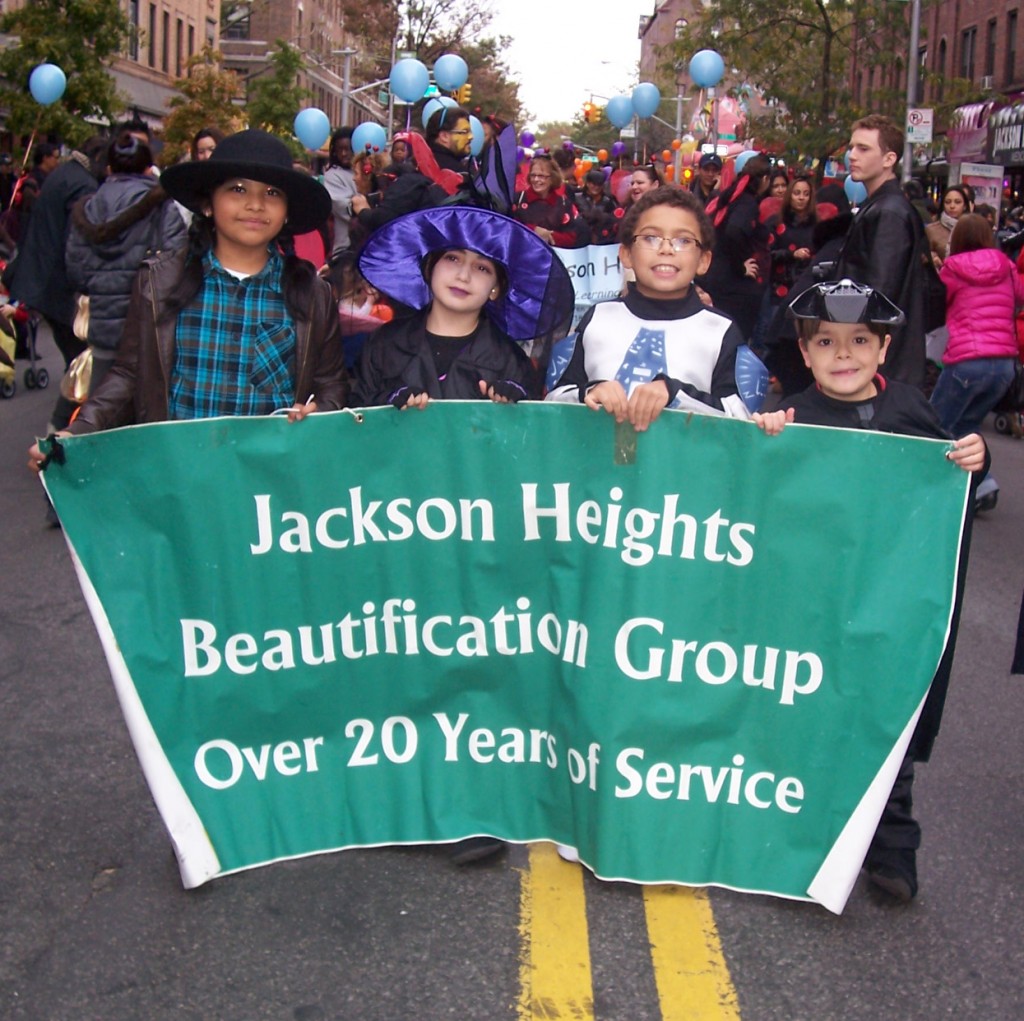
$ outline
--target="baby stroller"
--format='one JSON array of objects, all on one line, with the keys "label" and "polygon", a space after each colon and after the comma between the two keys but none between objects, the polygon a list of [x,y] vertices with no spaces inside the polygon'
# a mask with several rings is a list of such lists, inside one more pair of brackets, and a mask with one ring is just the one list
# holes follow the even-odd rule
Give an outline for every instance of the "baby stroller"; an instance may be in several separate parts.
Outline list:
[{"label": "baby stroller", "polygon": [[[45,389],[49,382],[48,370],[39,365],[36,347],[40,315],[14,303],[10,303],[6,288],[0,288],[0,302],[6,309],[0,313],[0,332],[5,338],[12,335],[14,342],[14,352],[11,359],[28,357],[30,364],[22,376],[26,389]],[[15,370],[12,365],[9,377],[6,371],[0,377],[0,397],[9,398],[16,392]],[[0,255],[0,274],[5,270],[9,259]]]},{"label": "baby stroller", "polygon": [[8,334],[4,318],[0,317],[0,397],[6,399],[12,397],[16,393],[15,370],[15,363],[16,341],[12,331]]}]

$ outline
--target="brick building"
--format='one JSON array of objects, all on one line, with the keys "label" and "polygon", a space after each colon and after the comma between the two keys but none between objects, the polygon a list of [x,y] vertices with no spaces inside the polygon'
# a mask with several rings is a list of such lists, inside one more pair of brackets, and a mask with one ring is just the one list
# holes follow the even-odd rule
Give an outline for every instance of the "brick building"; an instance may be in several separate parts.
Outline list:
[{"label": "brick building", "polygon": [[[360,43],[343,28],[342,0],[265,0],[238,8],[224,28],[220,46],[225,58],[225,66],[249,81],[269,68],[268,58],[279,38],[302,51],[306,66],[299,76],[299,85],[311,91],[310,105],[323,109],[333,126],[340,126],[345,119],[351,126],[367,120],[385,121],[387,110],[378,103],[376,90],[365,90],[349,95],[347,116],[343,117],[346,62],[350,67]],[[350,88],[354,86],[350,76]]]},{"label": "brick building", "polygon": [[[917,57],[920,68],[929,73],[920,77],[916,104],[923,107],[937,107],[944,101],[948,79],[956,77],[971,82],[975,93],[971,101],[957,108],[949,120],[936,122],[932,146],[917,149],[915,173],[926,177],[937,190],[949,175],[958,180],[963,164],[999,165],[1004,171],[1003,191],[1006,201],[1016,206],[1024,200],[1024,144],[1014,136],[1013,124],[1024,124],[1024,27],[1022,23],[1023,0],[941,0],[921,5],[921,31]],[[887,87],[903,88],[902,70],[856,66],[853,81],[855,96],[862,105],[870,108],[872,91],[882,83],[882,74],[900,74],[902,81],[889,77]]]},{"label": "brick building", "polygon": [[[219,39],[220,0],[120,0],[131,27],[125,54],[114,62],[111,71],[119,91],[127,97],[129,110],[136,110],[158,131],[168,111],[167,103],[176,93],[172,86],[174,80],[182,75],[187,59],[209,44],[216,47]],[[9,11],[24,7],[25,0],[4,0],[3,9]]]}]

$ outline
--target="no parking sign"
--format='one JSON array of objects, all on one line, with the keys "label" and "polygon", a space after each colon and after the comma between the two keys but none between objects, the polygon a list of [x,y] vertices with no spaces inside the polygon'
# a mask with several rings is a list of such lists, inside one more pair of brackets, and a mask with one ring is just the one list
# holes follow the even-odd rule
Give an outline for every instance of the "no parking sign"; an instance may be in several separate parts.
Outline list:
[{"label": "no parking sign", "polygon": [[933,122],[933,110],[929,108],[912,108],[908,110],[906,125],[906,140],[911,143],[928,143],[932,142]]}]

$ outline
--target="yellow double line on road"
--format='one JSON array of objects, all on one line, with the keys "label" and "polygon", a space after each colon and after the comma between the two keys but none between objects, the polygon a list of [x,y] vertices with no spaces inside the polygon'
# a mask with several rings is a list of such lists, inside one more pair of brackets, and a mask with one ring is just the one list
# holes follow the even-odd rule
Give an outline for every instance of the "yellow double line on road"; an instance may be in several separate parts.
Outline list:
[{"label": "yellow double line on road", "polygon": [[[560,860],[552,844],[538,843],[530,846],[529,867],[522,880],[520,928],[523,951],[518,1009],[519,1021],[590,1021],[594,1014],[583,867]],[[738,1004],[721,948],[708,897],[705,891],[680,887],[656,886],[642,888],[654,973],[663,1021],[740,1021]]]}]

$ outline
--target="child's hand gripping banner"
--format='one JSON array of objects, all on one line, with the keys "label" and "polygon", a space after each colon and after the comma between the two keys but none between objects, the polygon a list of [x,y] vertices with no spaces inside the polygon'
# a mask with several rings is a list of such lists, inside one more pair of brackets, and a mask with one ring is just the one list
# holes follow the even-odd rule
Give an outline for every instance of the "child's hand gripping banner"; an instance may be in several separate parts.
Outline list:
[{"label": "child's hand gripping banner", "polygon": [[484,833],[515,841],[550,839],[574,846],[598,876],[647,883],[709,884],[817,901],[838,912],[846,901],[947,639],[969,478],[943,458],[944,443],[871,433],[792,427],[772,438],[745,422],[667,412],[641,436],[580,406],[449,402],[402,415],[391,409],[314,416],[294,425],[280,418],[224,419],[136,427],[64,441],[65,461],[44,473],[101,637],[138,755],[177,852],[185,885],[274,860],[355,846],[446,841]]}]

